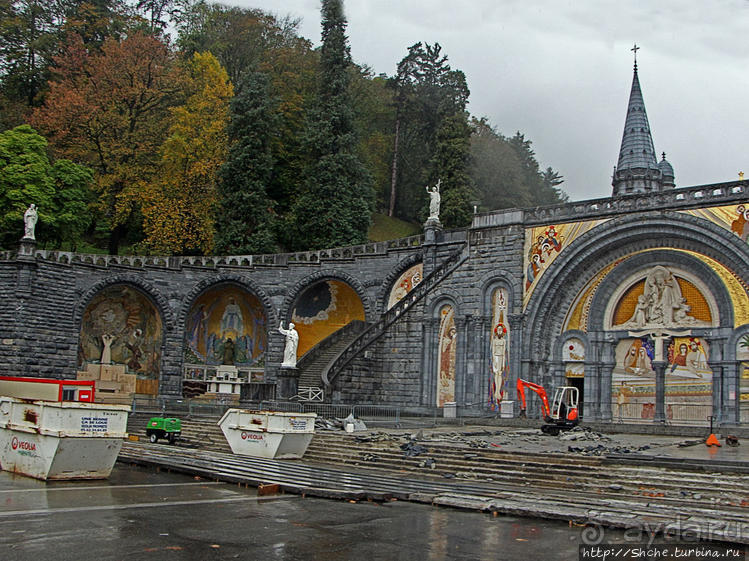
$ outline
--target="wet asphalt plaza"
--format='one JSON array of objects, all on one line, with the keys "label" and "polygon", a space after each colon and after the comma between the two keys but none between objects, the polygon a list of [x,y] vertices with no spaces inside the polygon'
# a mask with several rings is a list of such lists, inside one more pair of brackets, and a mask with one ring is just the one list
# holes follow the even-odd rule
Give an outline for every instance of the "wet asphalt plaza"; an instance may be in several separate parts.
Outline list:
[{"label": "wet asphalt plaza", "polygon": [[[579,545],[595,541],[641,547],[644,537],[610,529],[572,527],[566,522],[508,517],[398,501],[384,503],[339,501],[310,498],[292,494],[258,497],[257,489],[117,463],[108,481],[44,482],[0,471],[0,561],[23,561],[186,560],[240,559],[249,560],[359,560],[366,561],[389,560],[580,560]],[[650,543],[668,543],[660,536]],[[614,559],[597,556],[590,559]]]},{"label": "wet asphalt plaza", "polygon": [[292,495],[259,497],[255,488],[195,479],[189,476],[117,464],[109,480],[80,482],[44,482],[0,471],[0,560],[35,561],[54,559],[59,561],[244,559],[249,560],[428,560],[473,559],[478,560],[577,559],[582,529],[565,523],[505,517],[396,501],[386,503],[333,501]]}]

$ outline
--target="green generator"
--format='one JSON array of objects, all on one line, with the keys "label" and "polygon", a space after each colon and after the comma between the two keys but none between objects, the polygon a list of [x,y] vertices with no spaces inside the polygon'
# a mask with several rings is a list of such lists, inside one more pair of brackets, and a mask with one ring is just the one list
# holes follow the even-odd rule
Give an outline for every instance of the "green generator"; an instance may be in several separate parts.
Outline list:
[{"label": "green generator", "polygon": [[167,439],[170,444],[174,444],[176,440],[181,434],[181,423],[180,419],[176,418],[152,417],[148,422],[146,430],[146,435],[148,436],[151,443],[156,443],[160,439]]}]

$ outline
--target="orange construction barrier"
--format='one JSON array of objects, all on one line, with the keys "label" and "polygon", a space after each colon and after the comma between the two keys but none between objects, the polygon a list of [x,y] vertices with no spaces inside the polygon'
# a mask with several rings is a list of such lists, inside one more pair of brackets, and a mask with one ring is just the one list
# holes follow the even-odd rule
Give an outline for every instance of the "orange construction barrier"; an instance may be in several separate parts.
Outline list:
[{"label": "orange construction barrier", "polygon": [[717,438],[715,434],[710,434],[706,441],[706,445],[709,446],[714,446],[721,447],[721,445]]}]

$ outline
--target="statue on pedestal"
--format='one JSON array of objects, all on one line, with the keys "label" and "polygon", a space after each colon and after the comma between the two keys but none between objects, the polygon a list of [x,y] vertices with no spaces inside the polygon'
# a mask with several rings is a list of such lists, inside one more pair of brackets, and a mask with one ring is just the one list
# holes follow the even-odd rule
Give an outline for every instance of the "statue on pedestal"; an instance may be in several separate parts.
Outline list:
[{"label": "statue on pedestal", "polygon": [[288,330],[283,328],[283,324],[282,321],[279,327],[279,331],[286,336],[286,340],[284,352],[284,358],[281,367],[284,368],[296,368],[297,358],[297,352],[299,337],[298,333],[295,329],[295,325],[291,323],[288,324]]},{"label": "statue on pedestal", "polygon": [[441,198],[440,191],[441,180],[438,180],[437,184],[430,190],[429,186],[426,186],[426,190],[429,194],[430,198],[429,209],[429,214],[428,221],[435,221],[439,222],[439,218]]},{"label": "statue on pedestal", "polygon": [[35,204],[32,203],[24,213],[24,235],[23,239],[31,240],[35,240],[35,227],[38,220],[38,213]]}]

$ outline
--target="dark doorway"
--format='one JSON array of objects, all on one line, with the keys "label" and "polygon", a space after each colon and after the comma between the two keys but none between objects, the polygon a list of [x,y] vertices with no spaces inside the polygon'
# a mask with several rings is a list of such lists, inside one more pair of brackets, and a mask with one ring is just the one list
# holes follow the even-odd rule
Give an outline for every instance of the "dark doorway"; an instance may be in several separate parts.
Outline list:
[{"label": "dark doorway", "polygon": [[584,416],[584,377],[577,377],[573,378],[569,377],[566,380],[567,385],[573,387],[577,388],[579,392],[578,413],[580,419],[582,420]]}]

